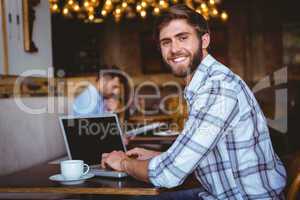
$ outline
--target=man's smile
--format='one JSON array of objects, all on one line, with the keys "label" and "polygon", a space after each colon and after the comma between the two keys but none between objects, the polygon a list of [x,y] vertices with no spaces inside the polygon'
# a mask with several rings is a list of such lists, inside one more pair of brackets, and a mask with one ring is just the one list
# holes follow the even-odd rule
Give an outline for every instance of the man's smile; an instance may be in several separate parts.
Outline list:
[{"label": "man's smile", "polygon": [[174,63],[175,64],[177,64],[182,63],[187,61],[189,56],[187,55],[179,55],[177,56],[173,56],[168,59],[170,61]]},{"label": "man's smile", "polygon": [[173,62],[175,63],[179,63],[185,61],[187,58],[187,56],[180,56],[182,57],[177,57],[172,59]]}]

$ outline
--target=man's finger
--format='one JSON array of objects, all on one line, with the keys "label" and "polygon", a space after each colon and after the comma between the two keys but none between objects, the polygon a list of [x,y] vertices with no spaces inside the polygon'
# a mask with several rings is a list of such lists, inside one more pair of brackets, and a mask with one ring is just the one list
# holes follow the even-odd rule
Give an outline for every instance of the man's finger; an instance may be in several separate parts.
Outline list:
[{"label": "man's finger", "polygon": [[101,155],[102,158],[106,158],[109,154],[110,153],[102,153],[102,157]]},{"label": "man's finger", "polygon": [[126,152],[126,156],[127,155],[139,154],[141,151],[141,149],[140,148],[134,148]]},{"label": "man's finger", "polygon": [[132,156],[131,155],[137,154],[135,150],[136,149],[132,149],[126,152],[127,157],[128,156]]},{"label": "man's finger", "polygon": [[107,159],[108,155],[109,154],[105,155],[105,157],[102,156],[101,162],[101,166],[102,168],[106,168],[106,161]]},{"label": "man's finger", "polygon": [[106,162],[104,162],[107,157],[108,157],[109,153],[103,153],[101,156],[101,166],[102,168],[106,168],[105,163]]},{"label": "man's finger", "polygon": [[105,162],[103,158],[101,161],[101,168],[107,168],[105,166]]}]

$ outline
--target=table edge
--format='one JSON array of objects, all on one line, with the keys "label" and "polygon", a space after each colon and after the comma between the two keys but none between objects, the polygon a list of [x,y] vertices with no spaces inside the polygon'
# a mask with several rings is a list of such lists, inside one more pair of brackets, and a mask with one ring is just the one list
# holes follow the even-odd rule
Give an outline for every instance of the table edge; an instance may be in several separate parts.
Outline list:
[{"label": "table edge", "polygon": [[52,193],[73,194],[93,194],[114,195],[158,195],[159,193],[158,189],[156,188],[100,188],[96,188],[74,187],[66,187],[62,188],[58,187],[1,187],[0,189],[0,193]]}]

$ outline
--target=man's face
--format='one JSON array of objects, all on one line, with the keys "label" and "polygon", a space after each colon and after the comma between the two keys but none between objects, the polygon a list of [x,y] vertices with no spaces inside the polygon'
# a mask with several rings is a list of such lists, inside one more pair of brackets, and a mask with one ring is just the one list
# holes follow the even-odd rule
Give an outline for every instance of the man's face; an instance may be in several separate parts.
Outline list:
[{"label": "man's face", "polygon": [[103,96],[108,98],[114,95],[119,95],[120,93],[120,89],[121,85],[120,80],[118,77],[110,78],[112,77],[107,77],[103,78],[105,79],[103,87]]},{"label": "man's face", "polygon": [[196,30],[192,26],[187,23],[185,19],[175,19],[161,29],[159,37],[162,56],[164,61],[172,70],[175,75],[181,77],[186,77],[191,70],[192,73],[200,63],[202,59],[202,52],[201,43],[198,38]]}]

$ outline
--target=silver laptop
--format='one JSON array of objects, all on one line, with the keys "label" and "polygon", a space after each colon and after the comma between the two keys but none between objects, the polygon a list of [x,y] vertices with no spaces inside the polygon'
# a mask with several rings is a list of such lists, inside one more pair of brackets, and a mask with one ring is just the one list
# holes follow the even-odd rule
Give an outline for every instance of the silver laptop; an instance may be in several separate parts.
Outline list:
[{"label": "silver laptop", "polygon": [[101,161],[101,157],[102,153],[108,153],[114,150],[120,150],[126,152],[126,147],[123,142],[122,137],[122,130],[121,130],[118,118],[116,114],[102,114],[104,115],[76,116],[66,116],[60,117],[60,124],[62,131],[69,159],[78,159],[82,160],[86,163],[91,166],[91,172],[97,176],[113,177],[118,178],[127,176],[127,174],[123,172],[113,171],[114,170],[101,169],[100,165]]}]

